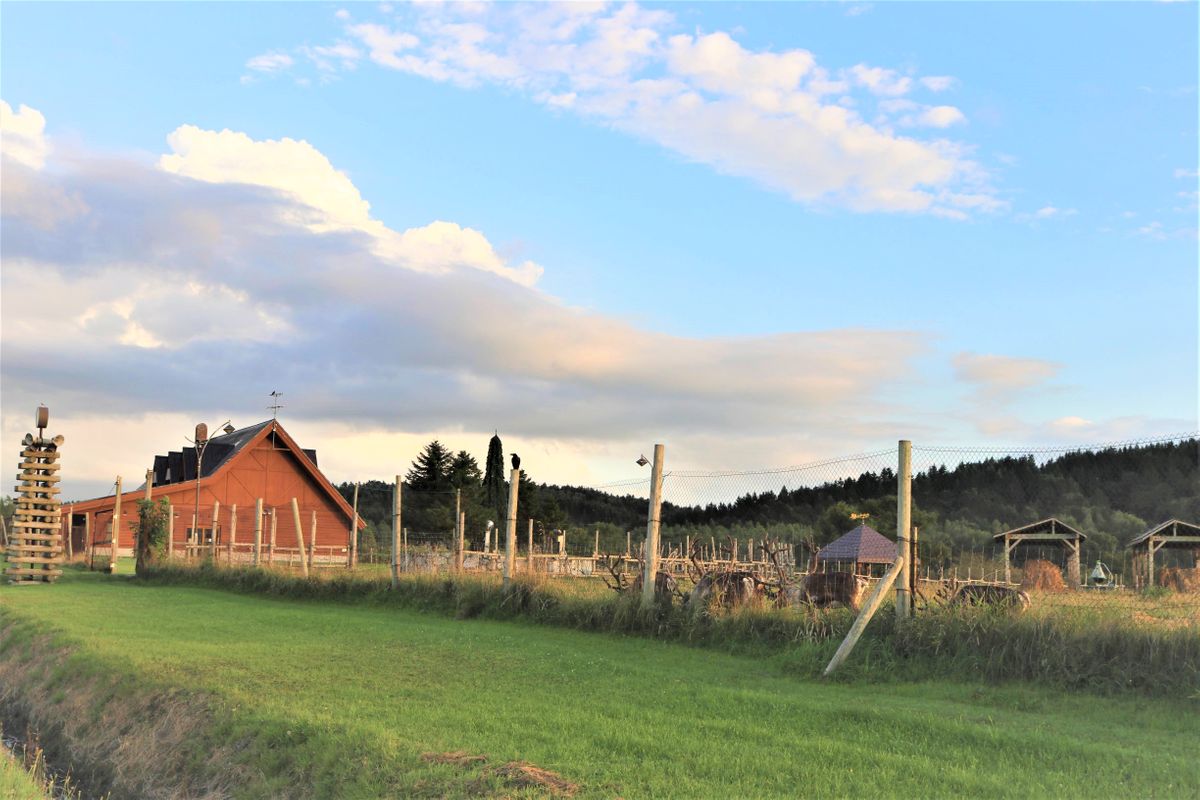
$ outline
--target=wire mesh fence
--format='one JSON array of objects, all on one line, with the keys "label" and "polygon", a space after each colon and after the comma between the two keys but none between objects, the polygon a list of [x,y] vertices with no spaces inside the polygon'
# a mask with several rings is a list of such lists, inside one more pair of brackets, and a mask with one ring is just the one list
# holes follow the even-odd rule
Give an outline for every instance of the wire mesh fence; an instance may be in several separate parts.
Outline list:
[{"label": "wire mesh fence", "polygon": [[[960,605],[1019,605],[1032,613],[1077,617],[1102,615],[1146,625],[1200,627],[1200,459],[1194,434],[1089,447],[1011,449],[913,446],[911,467],[913,559],[911,587],[917,611]],[[260,519],[253,506],[179,505],[172,507],[170,545],[172,558],[210,558],[220,563],[280,566],[391,568],[410,573],[497,572],[504,568],[510,532],[514,571],[560,577],[601,578],[624,587],[645,565],[650,469],[639,477],[587,487],[538,485],[521,478],[516,510],[508,510],[508,487],[489,496],[477,481],[459,487],[402,485],[396,531],[396,484],[378,481],[340,487],[348,502],[355,501],[360,521],[355,533],[338,512],[322,507],[301,507],[299,526],[290,504],[266,505]],[[668,462],[662,478],[658,565],[685,586],[708,573],[738,573],[760,583],[779,604],[859,605],[897,557],[898,453],[890,448],[793,466],[747,470],[673,470]],[[103,518],[93,520],[91,551],[109,546]],[[132,526],[136,508],[122,511],[122,525]]]}]

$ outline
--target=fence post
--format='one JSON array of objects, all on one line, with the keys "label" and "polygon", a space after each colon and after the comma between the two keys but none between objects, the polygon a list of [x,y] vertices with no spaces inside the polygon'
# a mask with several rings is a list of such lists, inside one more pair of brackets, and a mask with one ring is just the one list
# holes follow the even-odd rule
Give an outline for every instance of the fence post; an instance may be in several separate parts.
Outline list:
[{"label": "fence post", "polygon": [[356,482],[354,487],[353,504],[353,515],[349,538],[348,568],[352,568],[356,565],[357,561],[358,527],[358,504],[359,482]]},{"label": "fence post", "polygon": [[85,528],[86,556],[88,560],[88,567],[90,571],[94,566],[94,545],[92,528],[91,524],[92,512],[85,512]]},{"label": "fence post", "polygon": [[458,548],[457,567],[460,572],[465,571],[465,525],[466,523],[465,512],[460,512],[458,522]]},{"label": "fence post", "polygon": [[120,476],[116,477],[116,490],[113,517],[111,540],[111,567],[110,572],[115,573],[119,551],[119,537],[121,510],[122,480]]},{"label": "fence post", "polygon": [[218,500],[214,500],[211,535],[210,537],[209,552],[210,559],[214,562],[216,561],[217,545],[217,537],[219,522],[219,515],[220,503]]},{"label": "fence post", "polygon": [[651,603],[655,597],[655,581],[658,569],[657,562],[660,538],[660,517],[662,498],[663,465],[665,452],[664,445],[655,443],[649,500],[644,572],[643,579],[643,603]]},{"label": "fence post", "polygon": [[305,544],[303,534],[302,523],[297,499],[294,496],[291,500],[292,514],[294,523],[299,554],[299,560],[304,577],[308,578],[309,574],[308,565],[305,556]]},{"label": "fence post", "polygon": [[231,568],[234,562],[234,554],[236,546],[237,504],[232,504],[230,513],[231,517],[230,533],[228,549],[228,563]]},{"label": "fence post", "polygon": [[397,588],[399,580],[399,571],[400,539],[402,535],[401,525],[402,497],[402,480],[400,475],[396,475],[393,496],[392,535],[391,558],[391,585],[393,589]]},{"label": "fence post", "polygon": [[317,546],[316,542],[317,532],[317,513],[314,509],[311,514],[311,532],[309,546],[309,565],[310,569],[315,569],[315,558]]},{"label": "fence post", "polygon": [[527,571],[532,575],[535,569],[534,552],[534,519],[528,520],[527,545]]},{"label": "fence post", "polygon": [[271,521],[270,540],[267,557],[267,564],[272,566],[274,558],[277,544],[277,533],[278,511],[278,507],[272,507],[271,512]]},{"label": "fence post", "polygon": [[911,595],[910,591],[911,547],[910,535],[911,527],[911,460],[912,446],[910,440],[900,440],[898,444],[897,495],[897,553],[900,571],[896,585],[896,613],[898,621],[911,617]]},{"label": "fence post", "polygon": [[263,502],[262,498],[257,498],[255,505],[255,522],[254,539],[253,562],[254,567],[259,567],[261,562],[262,530]]},{"label": "fence post", "polygon": [[461,489],[455,489],[455,555],[454,568],[456,572],[463,572],[463,549],[464,537],[462,528]]},{"label": "fence post", "polygon": [[510,585],[515,569],[516,532],[520,473],[519,469],[511,469],[508,505],[506,520],[505,553],[503,576],[503,584],[506,588]]}]

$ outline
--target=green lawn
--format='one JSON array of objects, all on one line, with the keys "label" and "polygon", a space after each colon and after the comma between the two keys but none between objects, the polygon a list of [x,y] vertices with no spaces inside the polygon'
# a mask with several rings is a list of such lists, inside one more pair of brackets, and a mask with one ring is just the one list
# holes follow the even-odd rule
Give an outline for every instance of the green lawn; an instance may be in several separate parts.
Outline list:
[{"label": "green lawn", "polygon": [[281,792],[300,774],[314,797],[443,796],[497,789],[461,767],[423,763],[421,753],[459,750],[486,755],[493,764],[522,759],[580,784],[582,797],[845,797],[849,796],[1092,797],[1200,796],[1200,762],[1185,743],[1200,737],[1200,710],[1193,699],[1173,702],[1135,697],[1097,698],[1020,685],[993,687],[940,683],[833,684],[801,681],[786,674],[787,655],[752,659],[646,640],[491,621],[460,621],[398,609],[267,599],[203,589],[139,585],[125,578],[71,572],[53,587],[0,587],[0,619],[40,620],[65,632],[92,666],[141,672],[163,682],[212,692],[235,721],[233,736],[257,735],[237,754],[260,774],[247,793]]}]

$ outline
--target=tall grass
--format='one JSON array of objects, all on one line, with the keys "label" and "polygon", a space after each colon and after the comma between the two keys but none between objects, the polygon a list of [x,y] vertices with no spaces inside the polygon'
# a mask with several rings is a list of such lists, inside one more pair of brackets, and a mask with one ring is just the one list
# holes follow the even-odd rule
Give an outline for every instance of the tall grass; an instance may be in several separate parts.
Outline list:
[{"label": "tall grass", "polygon": [[[581,630],[640,636],[739,653],[785,653],[792,672],[817,677],[855,617],[848,609],[746,607],[732,610],[709,607],[697,609],[666,602],[643,607],[639,597],[602,590],[582,582],[520,577],[506,589],[497,576],[456,576],[404,575],[394,590],[388,581],[344,572],[304,578],[282,570],[166,565],[154,568],[145,582],[202,586],[288,598],[398,606],[465,618],[516,620]],[[987,608],[930,609],[901,625],[886,606],[877,616],[839,676],[854,680],[964,678],[992,681],[1027,680],[1069,689],[1105,693],[1132,691],[1151,694],[1200,697],[1200,631],[1145,626],[1098,612],[1049,617]]]}]

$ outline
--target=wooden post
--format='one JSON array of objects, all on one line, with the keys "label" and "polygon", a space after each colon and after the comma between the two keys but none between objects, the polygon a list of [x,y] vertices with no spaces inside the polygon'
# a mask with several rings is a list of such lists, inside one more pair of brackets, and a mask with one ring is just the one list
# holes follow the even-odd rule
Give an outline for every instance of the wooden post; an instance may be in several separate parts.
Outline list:
[{"label": "wooden post", "polygon": [[92,517],[92,512],[85,512],[85,538],[89,568],[92,569],[94,565],[94,540],[91,521]]},{"label": "wooden post", "polygon": [[505,552],[503,575],[503,585],[506,587],[510,585],[515,571],[516,543],[516,534],[520,473],[520,469],[512,469],[510,475],[510,486],[506,519]]},{"label": "wooden post", "polygon": [[219,500],[214,500],[213,516],[212,521],[212,526],[209,549],[210,558],[215,562],[217,550],[217,539],[219,523],[219,514],[220,504]]},{"label": "wooden post", "polygon": [[919,566],[919,527],[913,526],[911,530],[910,557],[911,562],[909,566],[910,582],[910,593],[914,603],[918,595],[918,591],[920,587]]},{"label": "wooden post", "polygon": [[530,519],[528,522],[527,545],[528,549],[527,554],[527,571],[531,574],[535,572],[534,549],[534,520]]},{"label": "wooden post", "polygon": [[262,535],[263,498],[257,498],[255,505],[255,522],[254,535],[253,566],[257,568],[261,563]]},{"label": "wooden post", "polygon": [[[193,512],[191,519],[191,527],[190,529],[192,538],[198,541],[198,520],[196,514]],[[189,558],[194,554],[198,555],[198,549],[193,549],[199,545],[190,544],[185,540],[185,557]]]},{"label": "wooden post", "polygon": [[293,497],[291,500],[292,513],[295,529],[300,563],[304,577],[309,577],[309,570],[305,555],[306,551],[299,508],[297,499]]},{"label": "wooden post", "polygon": [[402,543],[403,565],[403,571],[407,573],[410,569],[410,564],[408,542],[407,528],[406,526],[402,528]]},{"label": "wooden post", "polygon": [[234,562],[234,555],[236,547],[237,508],[237,504],[232,504],[230,512],[231,519],[230,532],[228,547],[228,563],[231,567]]},{"label": "wooden post", "polygon": [[652,603],[655,597],[655,587],[658,568],[657,561],[660,537],[660,519],[662,498],[663,466],[665,451],[664,445],[655,443],[649,499],[645,560],[643,580],[643,603]]},{"label": "wooden post", "polygon": [[1077,538],[1074,542],[1068,542],[1068,548],[1070,552],[1068,556],[1067,571],[1067,576],[1069,588],[1073,590],[1079,589],[1081,584],[1080,542]]},{"label": "wooden post", "polygon": [[825,676],[831,674],[848,656],[861,636],[871,618],[878,609],[891,586],[905,568],[905,561],[903,556],[898,555],[895,561],[876,587],[859,614],[848,633],[824,671]]},{"label": "wooden post", "polygon": [[317,529],[317,513],[314,509],[311,514],[311,531],[309,547],[309,565],[310,569],[315,569],[315,564]]},{"label": "wooden post", "polygon": [[1003,539],[1004,557],[1005,583],[1012,584],[1011,565],[1011,549],[1008,535],[1006,534]]},{"label": "wooden post", "polygon": [[897,496],[897,563],[900,573],[896,591],[896,614],[898,620],[905,620],[911,616],[911,601],[909,572],[911,559],[910,537],[911,525],[911,458],[912,446],[910,440],[901,440],[898,445]]},{"label": "wooden post", "polygon": [[628,559],[632,556],[631,549],[631,531],[627,531],[627,542],[625,550],[625,558]]},{"label": "wooden post", "polygon": [[465,525],[466,523],[465,512],[460,512],[458,528],[458,558],[457,565],[460,572],[465,570],[464,562],[465,546]]},{"label": "wooden post", "polygon": [[593,552],[593,558],[598,557],[599,553],[599,532],[596,528],[595,535],[594,545]]},{"label": "wooden post", "polygon": [[173,505],[168,499],[168,526],[167,549],[167,557],[169,561],[173,556],[174,523],[175,513],[173,509]]},{"label": "wooden post", "polygon": [[[67,523],[66,548],[66,553],[68,561],[73,560],[73,519],[74,515],[73,510],[73,503],[68,510],[66,519]],[[0,518],[0,527],[2,527],[3,520]],[[5,538],[7,541],[7,534]]]},{"label": "wooden post", "polygon": [[349,533],[349,545],[348,560],[347,564],[348,568],[352,568],[357,565],[358,552],[357,554],[358,536],[358,498],[360,485],[357,481],[355,484],[353,498],[353,514],[351,527]]},{"label": "wooden post", "polygon": [[272,565],[274,559],[277,542],[277,533],[278,511],[277,507],[272,507],[271,512],[271,520],[270,541],[267,560],[268,565]]},{"label": "wooden post", "polygon": [[115,573],[117,562],[119,555],[119,538],[121,511],[122,479],[117,475],[111,541],[111,571]]},{"label": "wooden post", "polygon": [[402,481],[400,474],[395,476],[393,505],[392,526],[391,571],[391,584],[393,589],[397,588],[399,580],[399,562],[400,538],[402,534],[401,525]]},{"label": "wooden post", "polygon": [[463,551],[464,537],[462,527],[461,489],[456,489],[455,494],[455,557],[454,568],[456,572],[463,572]]}]

